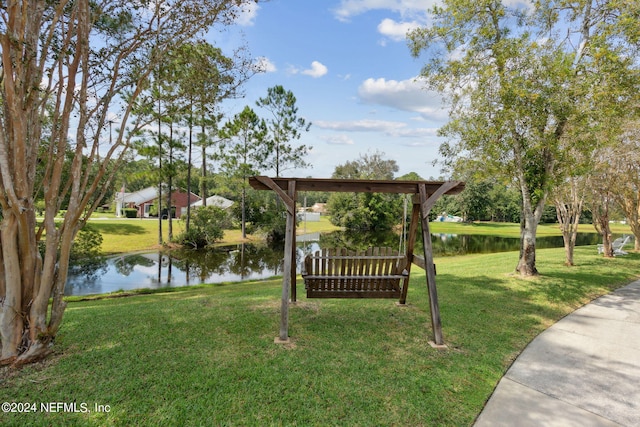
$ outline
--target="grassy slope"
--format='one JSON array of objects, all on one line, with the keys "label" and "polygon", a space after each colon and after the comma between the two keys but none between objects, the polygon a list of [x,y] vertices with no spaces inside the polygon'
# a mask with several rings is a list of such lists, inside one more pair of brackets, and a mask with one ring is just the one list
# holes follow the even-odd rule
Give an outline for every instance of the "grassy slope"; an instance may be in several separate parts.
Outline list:
[{"label": "grassy slope", "polygon": [[8,401],[25,402],[74,401],[110,405],[110,413],[0,414],[1,425],[367,425],[462,426],[471,424],[507,367],[532,338],[555,321],[591,299],[638,276],[639,253],[609,260],[596,256],[594,247],[577,248],[577,267],[565,268],[561,248],[538,251],[538,266],[543,276],[525,281],[510,274],[517,263],[517,252],[436,259],[441,313],[447,350],[433,350],[427,343],[430,325],[424,273],[416,268],[412,274],[408,308],[398,308],[390,300],[308,300],[303,296],[291,310],[290,331],[294,343],[287,347],[272,344],[278,330],[280,281],[272,281],[182,289],[170,293],[70,303],[52,358],[18,372],[1,370],[0,392]]}]

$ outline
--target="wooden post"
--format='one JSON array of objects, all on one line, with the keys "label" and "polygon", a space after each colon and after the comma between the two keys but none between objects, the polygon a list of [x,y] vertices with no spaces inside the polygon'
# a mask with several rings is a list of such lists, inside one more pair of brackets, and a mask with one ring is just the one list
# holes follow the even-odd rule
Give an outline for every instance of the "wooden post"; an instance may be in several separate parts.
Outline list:
[{"label": "wooden post", "polygon": [[425,267],[430,306],[431,320],[435,346],[444,346],[444,341],[442,335],[442,330],[435,278],[435,271],[433,259],[432,248],[428,217],[431,207],[429,203],[427,203],[428,199],[426,188],[424,184],[419,185],[422,232],[425,260]]},{"label": "wooden post", "polygon": [[[291,287],[290,288],[290,297],[292,304],[297,302],[296,263],[296,257],[297,253],[296,246],[296,219],[295,208],[296,192],[295,188],[297,183],[293,180],[289,182],[289,196],[293,201],[294,208],[293,223],[290,231],[287,226],[286,233],[290,233],[290,239],[292,243],[290,250],[291,254],[291,263],[289,269]],[[283,270],[283,274],[287,274],[287,270]]]},{"label": "wooden post", "polygon": [[414,250],[417,233],[418,222],[420,217],[420,203],[414,201],[407,238],[407,246],[406,250],[407,264],[405,268],[407,272],[407,276],[403,281],[403,285],[401,297],[398,303],[402,305],[406,304],[406,300],[410,276],[411,268],[413,262]]},{"label": "wooden post", "polygon": [[290,273],[293,261],[292,259],[293,249],[295,245],[295,205],[296,183],[294,179],[288,182],[287,194],[288,198],[283,200],[287,206],[286,230],[284,254],[283,279],[281,303],[281,316],[279,336],[275,340],[276,343],[289,343],[288,327],[289,315],[289,297],[291,286],[291,275]]}]

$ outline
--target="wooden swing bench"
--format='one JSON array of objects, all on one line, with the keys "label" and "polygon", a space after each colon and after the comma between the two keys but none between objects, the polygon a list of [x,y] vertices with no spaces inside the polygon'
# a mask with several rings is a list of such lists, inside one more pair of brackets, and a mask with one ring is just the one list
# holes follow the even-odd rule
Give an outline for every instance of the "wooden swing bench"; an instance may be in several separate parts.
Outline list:
[{"label": "wooden swing bench", "polygon": [[350,251],[341,248],[318,251],[305,257],[303,276],[308,298],[401,298],[403,288],[408,282],[407,257],[387,247],[371,247],[365,251]]}]

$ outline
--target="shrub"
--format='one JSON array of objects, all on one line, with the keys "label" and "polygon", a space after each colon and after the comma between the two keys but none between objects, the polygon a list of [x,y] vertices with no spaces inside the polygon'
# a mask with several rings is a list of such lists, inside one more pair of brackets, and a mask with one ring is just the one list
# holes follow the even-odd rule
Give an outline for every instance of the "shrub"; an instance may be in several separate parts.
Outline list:
[{"label": "shrub", "polygon": [[137,218],[138,210],[134,208],[124,208],[122,210],[126,218]]},{"label": "shrub", "polygon": [[199,249],[212,245],[223,238],[224,234],[224,228],[228,226],[230,222],[226,211],[216,206],[205,206],[193,210],[191,214],[190,229],[179,236],[177,240],[179,244]]},{"label": "shrub", "polygon": [[327,203],[331,216],[331,222],[335,225],[352,230],[386,230],[390,229],[401,221],[402,215],[402,202],[400,197],[396,195],[375,193],[374,194],[364,193],[332,193],[329,198]]},{"label": "shrub", "polygon": [[99,231],[86,225],[85,227],[78,232],[72,246],[70,256],[70,261],[75,262],[83,259],[101,256],[101,247],[103,240],[103,238]]}]

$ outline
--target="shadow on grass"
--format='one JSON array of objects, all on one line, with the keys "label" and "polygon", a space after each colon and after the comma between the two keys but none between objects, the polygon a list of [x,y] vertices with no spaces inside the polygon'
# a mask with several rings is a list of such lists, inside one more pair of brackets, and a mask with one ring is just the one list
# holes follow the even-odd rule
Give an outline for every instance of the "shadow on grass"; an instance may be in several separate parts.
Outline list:
[{"label": "shadow on grass", "polygon": [[104,223],[91,223],[91,227],[97,230],[102,234],[123,235],[140,235],[148,233],[148,230],[141,226],[137,225],[122,223],[124,224]]},{"label": "shadow on grass", "polygon": [[[623,257],[607,258],[591,253],[592,247],[583,247],[576,250],[576,265],[569,267],[565,266],[542,270],[541,282],[538,291],[546,294],[550,300],[560,299],[566,302],[571,302],[576,300],[575,296],[590,294],[596,290],[600,294],[602,289],[613,290],[632,281],[638,276],[637,269],[637,263],[640,259],[640,254],[631,253]],[[573,293],[561,294],[561,292],[568,292],[574,289]]]},{"label": "shadow on grass", "polygon": [[504,352],[499,356],[500,360],[513,351],[518,351],[534,336],[541,331],[543,327],[539,316],[552,317],[558,314],[551,312],[548,308],[532,300],[527,286],[521,286],[507,276],[500,278],[484,276],[478,276],[471,278],[461,278],[455,275],[444,274],[438,276],[438,287],[439,301],[445,337],[448,335],[454,341],[459,341],[454,345],[460,345],[469,349],[490,348]]}]

